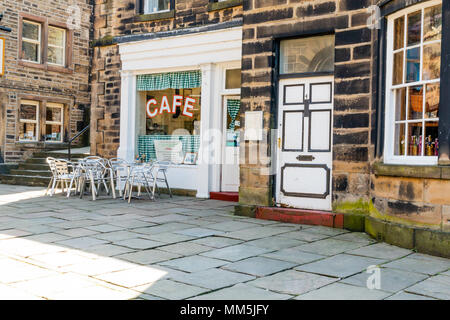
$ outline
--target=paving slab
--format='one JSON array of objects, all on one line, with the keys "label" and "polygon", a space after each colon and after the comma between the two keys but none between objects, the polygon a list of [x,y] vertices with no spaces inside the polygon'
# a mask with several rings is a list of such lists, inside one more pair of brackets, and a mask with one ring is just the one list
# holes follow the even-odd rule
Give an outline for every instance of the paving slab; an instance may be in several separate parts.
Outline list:
[{"label": "paving slab", "polygon": [[127,247],[133,249],[139,250],[143,250],[158,247],[163,245],[165,244],[157,241],[148,240],[140,238],[134,238],[132,239],[128,239],[114,242],[115,245]]},{"label": "paving slab", "polygon": [[259,255],[273,251],[273,250],[262,248],[257,247],[245,244],[236,245],[218,249],[216,249],[200,254],[203,256],[219,259],[230,261],[236,261],[240,260]]},{"label": "paving slab", "polygon": [[280,227],[276,227],[272,225],[267,226],[262,226],[245,229],[240,230],[227,233],[224,236],[248,241],[257,239],[264,238],[289,232],[297,229],[297,226],[287,227],[288,226]]},{"label": "paving slab", "polygon": [[436,299],[429,297],[424,296],[415,294],[407,293],[403,291],[401,291],[385,299],[386,300],[409,300],[407,301],[416,300],[436,300]]},{"label": "paving slab", "polygon": [[344,229],[334,228],[327,227],[321,226],[312,226],[312,227],[305,229],[305,232],[311,233],[324,234],[322,235],[334,236],[346,233],[349,233],[349,231]]},{"label": "paving slab", "polygon": [[160,263],[161,265],[165,266],[179,270],[189,272],[195,272],[218,267],[222,266],[228,263],[227,261],[216,259],[196,255],[192,256],[175,259],[168,261]]},{"label": "paving slab", "polygon": [[346,254],[340,254],[338,255],[300,266],[294,269],[296,270],[314,273],[317,274],[340,278],[348,277],[352,275],[366,270],[369,266],[378,265],[385,262],[385,260],[377,259],[373,258],[365,257],[354,256]]},{"label": "paving slab", "polygon": [[156,266],[149,266],[143,267],[142,266],[133,268],[99,275],[96,275],[95,278],[101,280],[120,286],[128,288],[131,288],[149,284],[159,281],[168,275],[168,272],[165,270]]},{"label": "paving slab", "polygon": [[165,243],[168,244],[176,243],[181,242],[188,241],[194,239],[198,239],[195,237],[178,234],[171,232],[163,232],[165,233],[149,234],[143,235],[140,237],[144,237],[147,239]]},{"label": "paving slab", "polygon": [[145,289],[143,291],[141,286],[141,292],[143,293],[152,295],[172,300],[178,300],[185,299],[210,291],[207,289],[198,287],[198,286],[189,285],[184,283],[177,282],[170,280],[162,280],[151,284]]},{"label": "paving slab", "polygon": [[286,300],[292,298],[292,296],[284,294],[280,294],[259,288],[246,284],[240,284],[236,285],[232,287],[226,288],[209,293],[198,296],[191,300],[254,300],[258,301],[265,300]]},{"label": "paving slab", "polygon": [[389,260],[399,259],[413,253],[413,251],[406,249],[401,248],[391,245],[384,243],[377,243],[370,245],[366,246],[353,250],[347,252],[347,253],[357,255],[370,257]]},{"label": "paving slab", "polygon": [[256,279],[247,283],[247,284],[271,291],[293,295],[299,295],[321,287],[337,281],[337,279],[293,270],[288,270],[286,271],[280,272],[273,275]]},{"label": "paving slab", "polygon": [[231,221],[227,221],[216,223],[211,224],[211,222],[208,226],[208,228],[217,230],[222,231],[228,231],[228,232],[251,228],[252,227],[256,227],[257,225],[252,223],[241,221],[237,221],[233,220]]},{"label": "paving slab", "polygon": [[196,237],[206,237],[216,235],[223,233],[222,231],[215,230],[197,227],[198,228],[192,228],[175,231],[175,233],[189,236]]},{"label": "paving slab", "polygon": [[368,234],[359,232],[348,232],[350,233],[346,233],[331,237],[333,238],[331,239],[343,240],[348,241],[361,243],[367,245],[372,244],[377,242],[375,239],[371,238]]},{"label": "paving slab", "polygon": [[404,290],[409,293],[422,295],[438,299],[446,300],[450,300],[450,277],[442,275],[438,275],[427,279],[408,288]]},{"label": "paving slab", "polygon": [[79,249],[84,249],[92,246],[96,246],[101,244],[105,244],[109,242],[110,241],[101,240],[96,238],[90,237],[81,237],[77,238],[74,238],[55,242],[55,244],[66,246]]},{"label": "paving slab", "polygon": [[114,258],[125,260],[135,263],[147,265],[178,258],[182,257],[181,255],[156,249],[151,249],[149,250],[141,250],[134,252],[118,255]]},{"label": "paving slab", "polygon": [[231,286],[240,283],[255,279],[255,277],[253,276],[243,274],[215,268],[214,268],[188,274],[180,274],[175,276],[171,279],[181,282],[213,290]]},{"label": "paving slab", "polygon": [[101,233],[92,236],[98,239],[105,240],[111,242],[117,242],[123,240],[132,239],[140,237],[142,235],[137,233],[124,230],[120,230],[116,231]]},{"label": "paving slab", "polygon": [[[409,272],[407,271],[388,268],[380,268],[380,290],[393,293],[398,292],[419,282],[427,278],[427,276],[423,274]],[[363,272],[342,280],[339,282],[363,287],[367,287],[367,282],[369,278],[373,273]]]},{"label": "paving slab", "polygon": [[106,257],[110,257],[122,254],[133,252],[135,251],[135,249],[127,248],[128,247],[119,246],[112,244],[102,244],[97,246],[89,247],[88,249],[90,253],[93,253],[102,256]]},{"label": "paving slab", "polygon": [[274,236],[272,237],[271,237],[260,239],[250,241],[245,244],[273,250],[279,250],[287,248],[295,247],[306,243],[306,242],[284,237]]},{"label": "paving slab", "polygon": [[253,257],[247,259],[232,263],[225,266],[222,268],[230,271],[239,272],[252,275],[259,276],[265,276],[288,269],[292,268],[297,265],[294,263],[283,261],[262,257]]},{"label": "paving slab", "polygon": [[261,256],[269,258],[274,259],[295,263],[299,265],[308,263],[322,259],[327,258],[327,256],[320,255],[312,253],[301,251],[297,248],[288,248],[284,249],[261,255]]},{"label": "paving slab", "polygon": [[310,243],[309,243],[295,247],[302,251],[314,253],[322,255],[331,256],[348,251],[362,246],[365,244],[360,243],[334,239],[325,239]]},{"label": "paving slab", "polygon": [[406,257],[388,263],[383,266],[385,267],[399,269],[414,272],[432,275],[448,270],[450,267],[450,260],[441,258],[423,255],[417,254],[413,254]]},{"label": "paving slab", "polygon": [[194,243],[205,245],[211,247],[218,248],[222,248],[233,245],[239,244],[243,242],[244,241],[240,240],[228,238],[217,236],[210,236],[212,237],[207,237],[198,239],[191,241]]},{"label": "paving slab", "polygon": [[199,244],[198,244],[191,242],[181,242],[183,243],[179,243],[160,247],[157,249],[161,250],[178,254],[178,255],[185,256],[194,255],[208,251],[213,250],[213,248]]},{"label": "paving slab", "polygon": [[303,230],[298,230],[300,231],[295,231],[282,234],[278,235],[281,237],[285,237],[295,239],[300,241],[311,242],[320,240],[325,239],[330,237],[331,236],[317,233],[310,233],[306,232]]},{"label": "paving slab", "polygon": [[317,290],[306,293],[295,298],[297,300],[381,300],[391,295],[391,293],[378,290],[371,290],[366,288],[339,283],[334,283],[327,286],[321,288]]}]

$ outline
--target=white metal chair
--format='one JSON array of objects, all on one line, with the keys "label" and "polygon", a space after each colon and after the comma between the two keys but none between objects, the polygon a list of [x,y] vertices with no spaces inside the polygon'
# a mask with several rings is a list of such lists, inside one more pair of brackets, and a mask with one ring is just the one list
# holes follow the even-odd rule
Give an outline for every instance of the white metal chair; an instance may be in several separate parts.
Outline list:
[{"label": "white metal chair", "polygon": [[109,166],[112,170],[116,183],[116,187],[118,187],[119,191],[119,196],[122,197],[124,188],[125,183],[126,183],[129,176],[130,165],[127,161],[119,158],[113,158],[108,160]]},{"label": "white metal chair", "polygon": [[73,164],[69,161],[62,159],[55,159],[50,157],[46,159],[52,173],[52,178],[48,186],[46,193],[47,194],[51,186],[50,196],[53,196],[55,192],[55,189],[59,186],[64,193],[66,189],[69,191],[68,185],[74,178],[76,174],[74,170]]},{"label": "white metal chair", "polygon": [[156,163],[155,161],[156,172],[153,183],[154,181],[153,193],[155,193],[155,187],[158,191],[158,194],[161,195],[160,190],[157,183],[160,182],[166,183],[165,184],[168,190],[170,197],[172,198],[173,196],[171,188],[170,188],[167,176],[167,172],[171,163],[172,162],[166,161],[157,161]]},{"label": "white metal chair", "polygon": [[[111,189],[114,200],[116,197],[114,182],[114,176],[112,168],[107,167],[104,163],[108,162],[101,158],[99,159],[97,158],[89,157],[80,161],[80,165],[82,172],[80,182],[81,185],[80,198],[82,198],[86,188],[86,184],[90,185],[92,196],[94,202],[99,194],[100,187],[103,185],[108,195]],[[110,188],[107,187],[109,182]]]},{"label": "white metal chair", "polygon": [[124,196],[124,201],[128,196],[128,203],[132,202],[131,201],[133,191],[133,187],[137,186],[138,190],[138,196],[142,195],[141,194],[141,188],[144,187],[146,191],[149,196],[150,200],[154,200],[154,182],[155,180],[153,176],[154,165],[150,163],[145,164],[141,165],[133,164],[135,165],[130,165],[128,177],[125,186]]}]

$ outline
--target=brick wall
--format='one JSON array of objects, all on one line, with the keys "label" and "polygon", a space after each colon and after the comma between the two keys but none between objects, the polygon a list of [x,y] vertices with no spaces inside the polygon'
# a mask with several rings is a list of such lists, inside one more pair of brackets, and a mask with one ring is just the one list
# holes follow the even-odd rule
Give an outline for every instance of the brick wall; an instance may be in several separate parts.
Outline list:
[{"label": "brick wall", "polygon": [[143,16],[138,14],[136,8],[136,0],[95,0],[95,6],[94,39],[95,45],[93,57],[92,82],[91,143],[91,152],[106,157],[113,157],[117,155],[117,150],[119,146],[120,126],[120,74],[121,64],[117,46],[112,41],[113,37],[157,32],[208,25],[231,20],[242,17],[242,5],[212,11],[208,10],[208,0],[179,0],[175,1],[174,17],[155,19],[155,15]]},{"label": "brick wall", "polygon": [[89,47],[92,12],[92,0],[75,0],[70,3],[80,8],[81,16],[81,27],[73,30],[72,52],[72,63],[68,68],[67,72],[58,72],[26,66],[19,65],[19,38],[18,31],[20,14],[23,13],[43,18],[55,23],[67,23],[72,14],[68,9],[67,0],[0,0],[0,11],[5,14],[1,24],[12,29],[11,33],[0,32],[0,35],[6,39],[5,75],[0,78],[0,108],[2,123],[0,146],[1,151],[4,155],[5,161],[10,162],[21,161],[32,152],[47,147],[42,143],[38,144],[32,143],[18,144],[17,127],[18,109],[21,97],[32,96],[38,99],[56,102],[62,99],[67,102],[69,120],[67,124],[67,136],[73,136],[83,123],[85,110],[89,109],[90,100],[89,85],[90,51]]},{"label": "brick wall", "polygon": [[[374,33],[365,26],[369,15],[367,8],[372,4],[371,0],[356,1],[346,0],[314,0],[249,0],[244,2],[243,29],[242,94],[243,112],[250,110],[264,110],[264,125],[266,129],[274,128],[274,116],[276,112],[275,89],[273,81],[274,53],[275,39],[289,37],[313,35],[326,32],[334,32],[336,45],[335,56],[335,86],[333,166],[333,193],[335,202],[369,198],[370,162],[373,152],[373,142],[370,132],[376,116],[372,107],[372,46]],[[259,175],[259,167],[254,165],[241,165],[240,201],[244,204],[273,204],[271,179],[262,180],[254,178]],[[250,148],[244,144],[243,148]]]}]

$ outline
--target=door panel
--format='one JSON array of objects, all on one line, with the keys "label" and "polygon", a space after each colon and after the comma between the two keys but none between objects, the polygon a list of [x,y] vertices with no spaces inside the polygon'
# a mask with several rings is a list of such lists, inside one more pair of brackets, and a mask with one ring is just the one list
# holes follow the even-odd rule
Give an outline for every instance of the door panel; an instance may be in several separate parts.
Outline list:
[{"label": "door panel", "polygon": [[280,80],[279,85],[278,117],[279,121],[278,136],[281,141],[277,154],[276,200],[278,205],[298,208],[324,210],[331,210],[331,187],[332,153],[332,126],[333,104],[333,77],[323,77]]}]

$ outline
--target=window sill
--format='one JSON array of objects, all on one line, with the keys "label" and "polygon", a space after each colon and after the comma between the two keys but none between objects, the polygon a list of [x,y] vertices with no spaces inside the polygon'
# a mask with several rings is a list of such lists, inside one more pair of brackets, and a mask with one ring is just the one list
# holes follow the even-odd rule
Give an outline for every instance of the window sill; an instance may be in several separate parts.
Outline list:
[{"label": "window sill", "polygon": [[41,64],[31,62],[20,60],[18,62],[19,67],[20,66],[32,68],[48,71],[63,73],[72,74],[73,70],[66,67],[59,66],[55,65]]},{"label": "window sill", "polygon": [[242,5],[243,4],[243,0],[225,0],[227,1],[215,2],[210,2],[208,5],[208,11],[214,11],[229,8]]},{"label": "window sill", "polygon": [[135,16],[135,22],[142,22],[158,20],[166,19],[170,19],[175,17],[175,10],[171,10],[169,11],[159,12],[148,14],[142,14]]},{"label": "window sill", "polygon": [[400,165],[386,164],[378,162],[373,164],[373,173],[378,176],[406,177],[418,178],[450,180],[450,166],[429,165],[429,166]]}]

